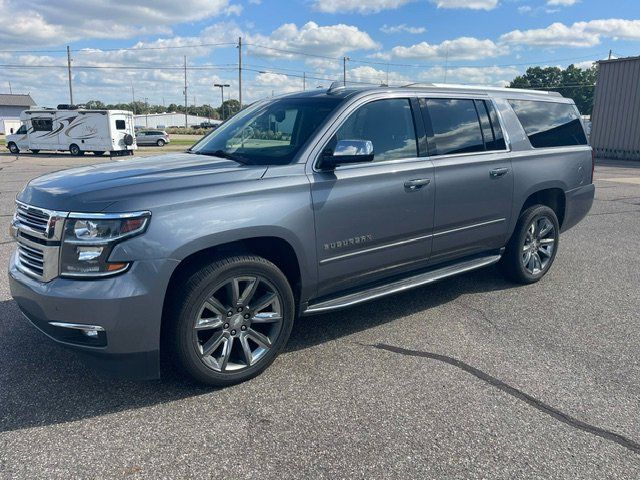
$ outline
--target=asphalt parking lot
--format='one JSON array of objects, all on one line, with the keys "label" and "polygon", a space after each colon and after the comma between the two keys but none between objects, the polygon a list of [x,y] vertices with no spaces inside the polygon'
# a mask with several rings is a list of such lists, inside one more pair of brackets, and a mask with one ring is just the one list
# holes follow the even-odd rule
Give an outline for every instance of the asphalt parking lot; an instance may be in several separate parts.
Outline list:
[{"label": "asphalt parking lot", "polygon": [[[550,273],[540,283],[526,287],[509,284],[492,267],[351,309],[301,320],[296,324],[288,348],[263,375],[247,383],[222,390],[202,388],[170,375],[161,381],[141,383],[119,381],[96,376],[70,352],[53,344],[24,320],[10,296],[6,274],[0,275],[0,478],[8,478],[442,478],[640,478],[640,164],[601,162],[596,169],[597,198],[589,217],[561,237],[559,254]],[[15,195],[29,179],[46,172],[94,161],[89,157],[25,155],[18,158],[2,153],[0,157],[0,266],[4,272],[14,245],[7,233]]]}]

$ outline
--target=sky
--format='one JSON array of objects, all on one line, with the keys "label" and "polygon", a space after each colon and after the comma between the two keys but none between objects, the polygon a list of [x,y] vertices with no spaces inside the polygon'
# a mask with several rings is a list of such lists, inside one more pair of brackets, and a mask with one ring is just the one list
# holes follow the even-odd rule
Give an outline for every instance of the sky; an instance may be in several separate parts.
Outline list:
[{"label": "sky", "polygon": [[594,61],[609,57],[640,56],[640,2],[631,0],[381,0],[0,0],[0,93],[22,93],[29,93],[41,107],[69,103],[66,46],[71,48],[74,103],[81,103],[92,99],[112,103],[140,100],[155,104],[184,104],[184,55],[187,59],[188,104],[220,105],[220,89],[212,86],[216,83],[229,84],[224,97],[238,98],[238,37],[243,40],[243,103],[301,89],[328,88],[333,80],[343,80],[343,57],[347,57],[347,81],[357,85],[388,83],[393,86],[416,82],[504,85],[531,66],[590,66]]}]

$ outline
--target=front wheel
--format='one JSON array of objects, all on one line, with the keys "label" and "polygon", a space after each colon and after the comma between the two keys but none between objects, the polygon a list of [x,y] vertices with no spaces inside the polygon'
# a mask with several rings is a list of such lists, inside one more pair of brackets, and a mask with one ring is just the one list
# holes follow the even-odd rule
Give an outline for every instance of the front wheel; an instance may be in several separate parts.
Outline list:
[{"label": "front wheel", "polygon": [[17,145],[13,142],[12,142],[8,144],[9,151],[13,154],[18,154],[20,151]]},{"label": "front wheel", "polygon": [[247,255],[230,257],[211,263],[191,275],[178,292],[172,292],[171,297],[178,299],[169,311],[168,321],[172,322],[171,340],[179,364],[190,376],[203,383],[216,386],[225,386],[241,382],[256,376],[269,366],[285,346],[292,328],[295,308],[293,294],[285,276],[274,264],[261,257]]},{"label": "front wheel", "polygon": [[544,205],[535,205],[528,208],[521,214],[513,234],[507,246],[501,262],[502,269],[508,278],[518,283],[529,284],[539,281],[548,271],[553,263],[559,246],[559,233],[560,229],[556,214],[552,209]]}]

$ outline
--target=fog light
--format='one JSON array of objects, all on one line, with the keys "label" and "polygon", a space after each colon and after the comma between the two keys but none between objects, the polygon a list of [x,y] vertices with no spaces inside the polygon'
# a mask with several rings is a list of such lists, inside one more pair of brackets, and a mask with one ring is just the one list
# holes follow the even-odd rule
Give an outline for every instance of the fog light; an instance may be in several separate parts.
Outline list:
[{"label": "fog light", "polygon": [[98,335],[100,333],[96,330],[88,330],[84,329],[80,332],[85,336],[91,338],[98,338]]}]

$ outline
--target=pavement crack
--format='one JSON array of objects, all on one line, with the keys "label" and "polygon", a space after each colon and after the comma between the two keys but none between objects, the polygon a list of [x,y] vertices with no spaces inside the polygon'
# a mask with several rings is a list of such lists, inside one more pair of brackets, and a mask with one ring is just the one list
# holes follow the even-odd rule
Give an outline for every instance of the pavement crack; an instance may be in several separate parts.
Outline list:
[{"label": "pavement crack", "polygon": [[453,357],[429,352],[412,350],[385,344],[378,343],[370,346],[379,349],[403,355],[426,358],[442,362],[451,365],[464,371],[500,390],[522,401],[557,420],[574,428],[616,443],[635,453],[640,455],[640,444],[622,435],[587,423],[573,417],[490,375]]},{"label": "pavement crack", "polygon": [[485,311],[479,308],[468,305],[458,300],[459,301],[453,302],[464,309],[477,314],[483,320],[494,329],[498,331],[498,328],[494,322],[489,317]]}]

